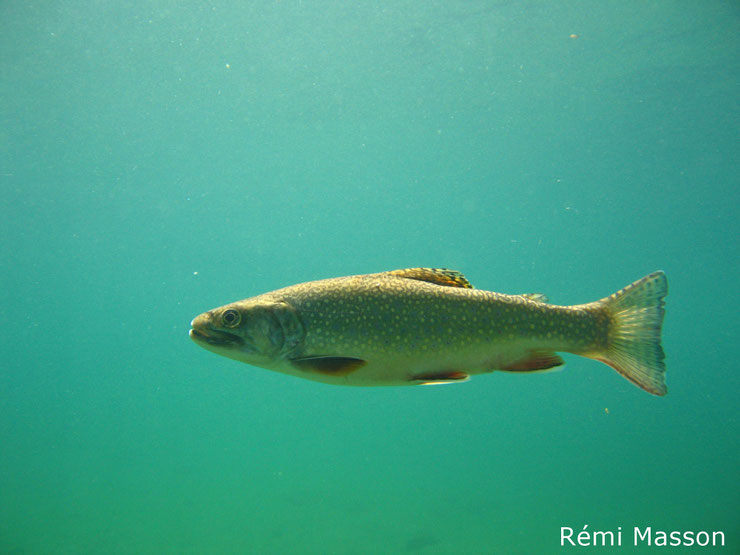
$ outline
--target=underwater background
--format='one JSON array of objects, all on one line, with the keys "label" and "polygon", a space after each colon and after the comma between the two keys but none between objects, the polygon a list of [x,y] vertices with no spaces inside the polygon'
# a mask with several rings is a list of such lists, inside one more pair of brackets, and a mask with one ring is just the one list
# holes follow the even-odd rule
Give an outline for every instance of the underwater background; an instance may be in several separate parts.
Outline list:
[{"label": "underwater background", "polygon": [[[0,554],[71,553],[545,553],[599,549],[561,546],[560,529],[623,532],[623,545],[611,551],[650,551],[646,545],[632,546],[631,529],[724,531],[726,545],[697,551],[740,553],[738,284],[739,272],[740,7],[735,1],[372,1],[131,1],[116,2],[3,2],[0,6],[0,256]],[[209,308],[302,281],[417,266],[449,267],[463,272],[477,288],[507,293],[543,292],[557,305],[594,301],[657,269],[665,270],[669,283],[664,333],[669,394],[662,398],[648,395],[599,362],[568,355],[563,371],[525,375],[497,373],[442,387],[340,388],[273,373],[208,353],[188,339],[189,320]]]}]

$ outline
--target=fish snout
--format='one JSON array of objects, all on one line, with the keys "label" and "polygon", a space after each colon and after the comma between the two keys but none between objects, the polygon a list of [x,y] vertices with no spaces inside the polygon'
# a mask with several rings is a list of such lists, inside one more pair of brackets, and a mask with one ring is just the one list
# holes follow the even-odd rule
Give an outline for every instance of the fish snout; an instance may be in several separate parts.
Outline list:
[{"label": "fish snout", "polygon": [[211,312],[207,312],[199,315],[192,320],[190,324],[191,328],[191,336],[193,330],[197,330],[201,331],[206,330],[211,327],[212,317]]},{"label": "fish snout", "polygon": [[190,338],[197,343],[202,344],[219,347],[236,347],[244,344],[244,340],[238,335],[221,329],[216,325],[214,325],[214,316],[212,310],[198,316],[191,321],[191,328],[189,331]]}]

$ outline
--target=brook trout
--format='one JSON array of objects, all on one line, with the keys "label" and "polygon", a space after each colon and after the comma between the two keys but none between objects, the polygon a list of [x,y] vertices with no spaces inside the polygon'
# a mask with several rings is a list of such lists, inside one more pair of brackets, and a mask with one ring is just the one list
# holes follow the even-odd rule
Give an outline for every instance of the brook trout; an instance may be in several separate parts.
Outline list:
[{"label": "brook trout", "polygon": [[472,375],[495,371],[526,372],[550,370],[565,363],[555,352],[566,352],[601,361],[644,390],[655,395],[666,395],[664,353],[660,342],[667,282],[664,272],[654,272],[610,296],[587,304],[567,306],[550,305],[542,294],[507,295],[475,289],[461,273],[447,269],[415,268],[372,274],[327,279],[299,284],[219,307],[197,316],[191,323],[190,337],[200,346],[215,353],[259,367],[329,384],[367,386],[436,384],[466,381]]}]

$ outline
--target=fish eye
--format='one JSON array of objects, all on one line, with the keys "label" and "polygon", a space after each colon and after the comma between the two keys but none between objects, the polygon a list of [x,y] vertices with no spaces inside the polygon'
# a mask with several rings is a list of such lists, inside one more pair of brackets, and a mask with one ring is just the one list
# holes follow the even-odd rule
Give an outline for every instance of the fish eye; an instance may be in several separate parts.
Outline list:
[{"label": "fish eye", "polygon": [[225,327],[232,328],[238,326],[241,320],[241,314],[236,310],[232,309],[228,309],[222,314],[221,319],[222,323]]}]

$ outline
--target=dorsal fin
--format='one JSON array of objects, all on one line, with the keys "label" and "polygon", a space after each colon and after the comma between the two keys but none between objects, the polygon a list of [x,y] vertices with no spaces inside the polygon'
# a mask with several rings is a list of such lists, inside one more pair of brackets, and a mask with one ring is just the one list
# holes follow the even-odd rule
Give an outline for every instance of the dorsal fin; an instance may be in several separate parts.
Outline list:
[{"label": "dorsal fin", "polygon": [[457,271],[444,268],[411,268],[407,269],[403,269],[386,272],[388,274],[403,278],[412,279],[432,283],[437,285],[462,288],[467,288],[474,289],[473,285],[467,280],[463,274]]},{"label": "dorsal fin", "polygon": [[549,300],[546,295],[545,295],[541,293],[529,293],[525,294],[521,294],[520,296],[524,297],[532,301],[544,303],[548,303],[550,301]]}]

